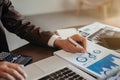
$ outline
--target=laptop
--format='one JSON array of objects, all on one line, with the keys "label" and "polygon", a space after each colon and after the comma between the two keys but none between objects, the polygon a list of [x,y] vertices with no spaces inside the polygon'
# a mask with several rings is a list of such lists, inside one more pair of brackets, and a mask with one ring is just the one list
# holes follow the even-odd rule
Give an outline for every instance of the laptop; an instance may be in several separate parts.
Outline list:
[{"label": "laptop", "polygon": [[44,59],[29,65],[25,67],[25,71],[27,72],[28,76],[27,80],[96,80],[94,77],[90,75],[79,69],[78,69],[70,64],[64,60],[56,56],[51,56],[51,57]]}]

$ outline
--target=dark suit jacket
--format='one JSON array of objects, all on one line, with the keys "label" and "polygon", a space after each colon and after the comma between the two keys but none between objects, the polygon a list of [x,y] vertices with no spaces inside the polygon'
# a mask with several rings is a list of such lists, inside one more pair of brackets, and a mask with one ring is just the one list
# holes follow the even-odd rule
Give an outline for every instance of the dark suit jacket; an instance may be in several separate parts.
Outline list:
[{"label": "dark suit jacket", "polygon": [[0,51],[8,51],[8,49],[5,37],[4,30],[2,28],[4,27],[9,31],[16,34],[17,35],[22,38],[25,39],[30,42],[35,44],[40,45],[46,46],[50,37],[52,36],[52,33],[47,31],[43,31],[39,28],[41,27],[37,27],[33,25],[28,21],[27,21],[22,17],[20,13],[15,10],[10,0],[0,0]]}]

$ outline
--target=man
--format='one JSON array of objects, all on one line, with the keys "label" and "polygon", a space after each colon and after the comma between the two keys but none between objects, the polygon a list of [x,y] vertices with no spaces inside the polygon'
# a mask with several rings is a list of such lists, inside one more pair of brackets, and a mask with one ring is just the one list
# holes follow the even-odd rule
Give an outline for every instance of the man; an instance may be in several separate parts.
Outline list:
[{"label": "man", "polygon": [[[42,46],[48,46],[61,48],[66,51],[73,52],[84,52],[86,49],[86,42],[84,38],[78,35],[75,35],[71,37],[74,40],[79,43],[84,47],[82,48],[77,48],[76,46],[66,39],[64,40],[61,39],[57,36],[52,34],[51,32],[47,31],[43,31],[39,28],[41,27],[37,27],[33,25],[28,21],[25,20],[21,15],[21,14],[16,11],[13,6],[10,0],[0,0],[0,52],[5,51],[3,52],[8,51],[9,51],[8,48],[7,44],[6,39],[3,28],[4,27],[9,31],[16,34],[17,35],[22,38],[25,39],[33,44],[36,44]],[[0,77],[5,79],[8,80],[24,80],[26,78],[26,74],[23,70],[22,67],[24,66],[20,65],[7,62],[1,61],[0,64]]]}]

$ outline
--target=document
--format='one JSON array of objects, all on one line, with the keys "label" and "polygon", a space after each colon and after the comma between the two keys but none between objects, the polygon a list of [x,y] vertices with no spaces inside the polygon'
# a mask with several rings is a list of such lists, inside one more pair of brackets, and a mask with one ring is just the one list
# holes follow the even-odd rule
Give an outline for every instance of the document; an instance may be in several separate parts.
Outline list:
[{"label": "document", "polygon": [[[94,23],[89,25],[88,25],[82,28],[77,29],[76,32],[74,31],[76,30],[72,31],[72,32],[77,33],[82,36],[86,38],[87,40],[87,52],[85,53],[71,53],[61,50],[54,52],[54,54],[62,58],[78,68],[88,73],[97,78],[99,79],[97,80],[120,80],[120,71],[119,73],[120,67],[120,53],[117,52],[120,52],[120,34],[120,28],[119,28],[112,26],[104,24],[97,22]],[[64,40],[72,34],[67,33],[66,31],[62,32],[62,30],[57,33],[60,34],[61,37],[64,36]],[[117,40],[118,44],[113,45]],[[86,53],[89,52],[90,54]],[[109,43],[108,41],[109,39]],[[70,33],[70,30],[69,31]]]},{"label": "document", "polygon": [[103,80],[111,76],[116,73],[120,70],[120,54],[116,52],[103,47],[93,43],[89,41],[87,41],[88,46],[87,48],[87,52],[91,53],[90,54],[86,53],[70,53],[62,50],[54,52],[54,54],[62,58],[78,68],[88,73],[89,74],[93,75],[95,77],[99,79],[97,80]]},{"label": "document", "polygon": [[88,25],[82,28],[79,28],[78,30],[80,35],[84,35],[84,33],[88,34],[90,35],[85,36],[88,40],[92,42],[107,48],[113,50],[117,51],[115,52],[120,52],[120,28],[119,28],[112,26],[104,24],[97,22],[94,23],[89,25]]},{"label": "document", "polygon": [[61,29],[57,30],[57,32],[61,37],[62,39],[66,39],[66,38],[71,36],[75,34],[78,34],[78,32],[76,28],[68,28],[66,29]]}]

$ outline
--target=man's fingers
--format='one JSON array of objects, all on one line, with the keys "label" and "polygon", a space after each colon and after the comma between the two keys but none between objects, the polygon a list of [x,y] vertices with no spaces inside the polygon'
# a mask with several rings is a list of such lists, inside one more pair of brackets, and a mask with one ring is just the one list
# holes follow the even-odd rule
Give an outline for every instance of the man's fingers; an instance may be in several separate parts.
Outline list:
[{"label": "man's fingers", "polygon": [[14,77],[16,80],[24,80],[24,77],[16,70],[12,68],[6,68],[5,71],[7,73]]},{"label": "man's fingers", "polygon": [[87,44],[87,42],[85,38],[82,45],[85,50],[86,50]]},{"label": "man's fingers", "polygon": [[75,53],[78,52],[85,52],[84,48],[77,47],[69,41],[68,42],[67,44],[70,46],[65,45],[67,46],[63,49],[69,52]]},{"label": "man's fingers", "polygon": [[26,74],[23,70],[21,65],[15,64],[9,62],[3,61],[5,62],[0,62],[0,77],[5,79],[6,80],[24,80],[26,78]]},{"label": "man's fingers", "polygon": [[11,75],[5,72],[0,72],[0,77],[6,80],[15,80],[15,78]]},{"label": "man's fingers", "polygon": [[77,52],[84,53],[85,52],[84,48],[79,48],[74,46],[72,49],[72,50],[75,54]]},{"label": "man's fingers", "polygon": [[10,68],[13,68],[14,69],[19,73],[25,78],[27,77],[27,75],[22,68],[21,65],[16,64],[12,64],[8,63]]},{"label": "man's fingers", "polygon": [[82,46],[83,46],[83,47],[86,51],[86,39],[83,37],[77,34],[71,37],[71,38],[77,42]]},{"label": "man's fingers", "polygon": [[73,35],[72,37],[70,37],[76,41],[81,41],[81,42],[85,40],[85,38],[77,34]]}]

